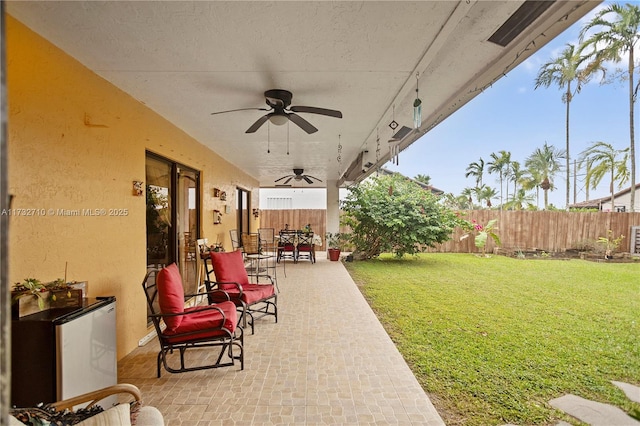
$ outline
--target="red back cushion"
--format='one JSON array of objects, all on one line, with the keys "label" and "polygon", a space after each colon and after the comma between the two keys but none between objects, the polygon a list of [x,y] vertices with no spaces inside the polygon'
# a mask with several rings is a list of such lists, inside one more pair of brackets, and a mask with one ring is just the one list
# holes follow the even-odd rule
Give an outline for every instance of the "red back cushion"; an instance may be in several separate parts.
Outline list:
[{"label": "red back cushion", "polygon": [[[172,264],[162,269],[157,276],[158,300],[160,309],[162,314],[176,313],[180,313],[184,312],[184,289],[180,273],[176,264]],[[170,331],[174,331],[179,327],[182,320],[182,316],[162,318]]]},{"label": "red back cushion", "polygon": [[[216,277],[216,281],[223,282],[236,282],[243,286],[249,284],[249,279],[244,264],[242,252],[238,250],[231,252],[211,252],[211,257],[213,269]],[[225,289],[225,285],[220,285],[221,290]]]}]

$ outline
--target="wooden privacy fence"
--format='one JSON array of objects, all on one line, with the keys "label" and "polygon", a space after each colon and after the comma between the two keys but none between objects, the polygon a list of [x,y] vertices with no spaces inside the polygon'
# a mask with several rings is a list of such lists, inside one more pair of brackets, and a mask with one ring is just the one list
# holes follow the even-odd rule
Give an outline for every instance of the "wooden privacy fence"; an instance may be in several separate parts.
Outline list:
[{"label": "wooden privacy fence", "polygon": [[[474,220],[481,225],[486,225],[491,219],[498,219],[496,232],[502,243],[502,247],[525,250],[537,249],[549,252],[555,252],[580,247],[583,242],[596,240],[600,237],[606,237],[608,230],[613,230],[613,238],[624,236],[618,251],[629,252],[632,226],[640,226],[640,213],[590,212],[538,211],[514,211],[475,210],[461,212],[468,221]],[[449,252],[476,252],[473,235],[461,242],[462,230],[456,230],[451,240],[438,246],[436,251]],[[491,252],[496,245],[490,238],[487,244],[487,252]]]},{"label": "wooden privacy fence", "polygon": [[[500,237],[503,247],[525,250],[537,249],[552,252],[575,248],[588,240],[592,241],[607,236],[608,230],[613,230],[613,238],[625,235],[618,251],[629,252],[632,226],[640,226],[640,213],[539,211],[518,211],[474,210],[459,212],[469,221],[474,220],[484,226],[490,219],[498,219],[496,234]],[[326,211],[322,209],[301,209],[297,210],[261,210],[260,226],[266,228],[283,229],[287,223],[290,229],[300,229],[309,223],[314,232],[322,237],[323,243],[321,250],[325,250]],[[438,246],[432,251],[449,252],[477,252],[472,236],[460,242],[463,231],[456,229],[451,240]],[[495,246],[493,240],[489,239],[486,252],[491,252]]]}]

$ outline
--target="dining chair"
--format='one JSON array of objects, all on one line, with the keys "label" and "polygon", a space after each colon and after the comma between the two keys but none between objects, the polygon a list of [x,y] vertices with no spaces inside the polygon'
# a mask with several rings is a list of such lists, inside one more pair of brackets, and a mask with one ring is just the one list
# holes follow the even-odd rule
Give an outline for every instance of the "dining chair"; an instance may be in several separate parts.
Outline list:
[{"label": "dining chair", "polygon": [[277,261],[279,264],[281,260],[290,259],[296,262],[296,246],[297,232],[293,230],[281,230],[279,233],[279,239],[277,249]]},{"label": "dining chair", "polygon": [[314,232],[300,232],[297,237],[296,257],[296,261],[303,259],[308,259],[312,264],[316,261],[315,257]]}]

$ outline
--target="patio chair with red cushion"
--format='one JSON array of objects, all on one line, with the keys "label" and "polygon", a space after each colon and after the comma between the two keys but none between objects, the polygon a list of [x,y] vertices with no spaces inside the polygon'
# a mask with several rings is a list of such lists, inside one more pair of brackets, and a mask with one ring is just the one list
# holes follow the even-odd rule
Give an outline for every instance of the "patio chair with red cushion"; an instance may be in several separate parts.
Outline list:
[{"label": "patio chair with red cushion", "polygon": [[[238,316],[236,306],[223,291],[217,290],[207,295],[220,302],[207,305],[199,305],[185,308],[185,301],[199,295],[185,295],[182,280],[177,265],[174,263],[160,270],[150,270],[146,275],[142,285],[145,292],[149,310],[149,317],[153,322],[160,345],[157,361],[157,378],[161,376],[161,363],[168,372],[175,373],[230,366],[234,365],[236,360],[240,362],[241,371],[244,367],[243,340],[243,330],[238,325]],[[187,367],[185,361],[185,353],[187,349],[200,349],[203,348],[215,348],[213,362],[201,363]],[[179,351],[180,368],[174,367],[175,361],[169,356],[175,350]],[[197,359],[212,359],[211,355]],[[161,322],[167,325],[163,330]]]},{"label": "patio chair with red cushion", "polygon": [[315,246],[313,241],[314,237],[313,232],[306,233],[302,232],[298,236],[298,240],[296,256],[296,262],[302,259],[308,259],[311,263],[315,263]]},{"label": "patio chair with red cushion", "polygon": [[[269,279],[270,283],[260,284],[251,284],[243,260],[242,252],[238,251],[232,252],[211,252],[212,271],[215,275],[215,281],[210,278],[206,280],[207,290],[210,292],[215,289],[224,291],[241,311],[240,320],[245,328],[248,316],[253,335],[254,332],[254,324],[256,320],[265,316],[274,316],[277,324],[277,295],[275,291],[274,284],[269,276],[260,276]],[[216,301],[216,294],[210,293],[210,302]]]}]

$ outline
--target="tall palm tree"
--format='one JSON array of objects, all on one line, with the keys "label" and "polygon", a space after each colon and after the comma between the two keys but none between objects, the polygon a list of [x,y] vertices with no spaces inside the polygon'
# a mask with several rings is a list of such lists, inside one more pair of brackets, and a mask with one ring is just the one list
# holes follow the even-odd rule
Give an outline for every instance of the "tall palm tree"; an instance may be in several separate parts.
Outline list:
[{"label": "tall palm tree", "polygon": [[[511,153],[504,150],[500,150],[498,154],[492,152],[490,155],[492,161],[487,163],[489,173],[496,173],[499,175],[500,189],[500,203],[502,209],[503,199],[503,181],[505,176],[508,172],[509,168]],[[508,189],[507,194],[508,196]]]},{"label": "tall palm tree", "polygon": [[476,187],[482,187],[483,183],[483,178],[485,163],[481,157],[477,162],[473,162],[469,164],[469,165],[466,169],[465,177],[467,178],[471,176],[475,177]]},{"label": "tall palm tree", "polygon": [[[570,128],[569,124],[570,110],[570,104],[575,94],[579,93],[583,85],[588,79],[590,74],[580,67],[586,58],[580,54],[580,50],[574,45],[569,43],[558,57],[546,63],[541,66],[536,79],[535,89],[541,86],[548,87],[555,83],[560,89],[564,89],[562,100],[566,105],[565,122],[566,144],[566,208],[568,209],[570,197]],[[572,83],[575,83],[575,87],[572,87]]]},{"label": "tall palm tree", "polygon": [[510,164],[510,169],[509,178],[514,184],[514,189],[513,194],[516,194],[518,190],[518,185],[521,181],[525,175],[525,171],[521,169],[521,164],[517,161],[512,161]]},{"label": "tall palm tree", "polygon": [[548,145],[545,141],[543,148],[536,148],[532,154],[525,160],[525,165],[531,172],[535,176],[541,179],[539,183],[540,187],[544,192],[544,208],[548,210],[548,191],[554,189],[553,181],[556,174],[560,171],[561,165],[560,160],[565,158],[565,151],[556,148],[552,145]]},{"label": "tall palm tree", "polygon": [[[634,49],[640,38],[640,6],[628,3],[624,6],[613,4],[601,10],[582,30],[580,36],[585,48],[591,47],[592,51],[590,58],[592,59],[591,68],[601,66],[603,62],[610,61],[617,63],[622,61],[622,54],[628,54],[627,70],[623,79],[628,79],[629,97],[629,123],[630,141],[629,145],[631,193],[631,213],[635,208],[636,164],[634,117],[634,106],[636,99],[638,87],[634,84],[634,68],[635,64]],[[585,40],[584,39],[587,33],[594,28],[602,29]]]},{"label": "tall palm tree", "polygon": [[611,209],[614,210],[614,186],[617,181],[620,187],[629,180],[629,170],[627,166],[629,154],[629,147],[622,150],[617,150],[610,144],[600,141],[595,141],[588,148],[581,153],[589,171],[586,178],[587,184],[591,183],[592,188],[595,189],[605,176],[609,174],[610,180]]}]

